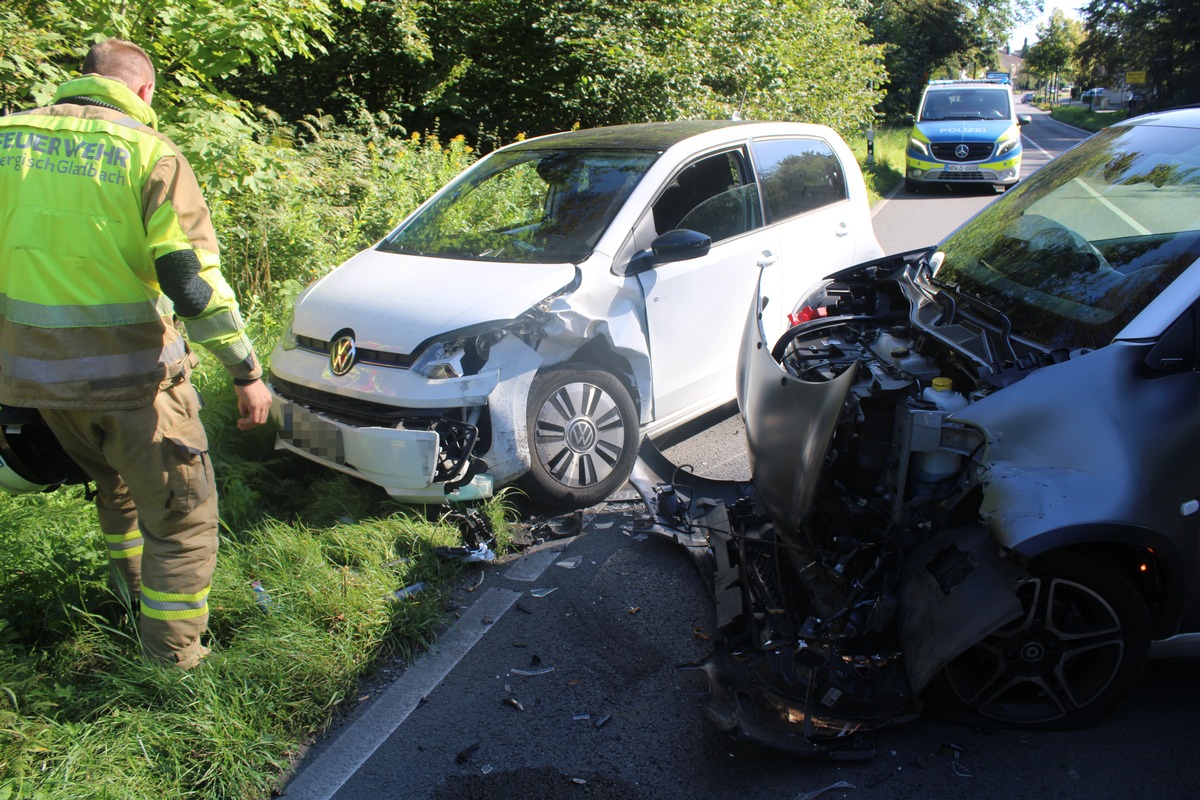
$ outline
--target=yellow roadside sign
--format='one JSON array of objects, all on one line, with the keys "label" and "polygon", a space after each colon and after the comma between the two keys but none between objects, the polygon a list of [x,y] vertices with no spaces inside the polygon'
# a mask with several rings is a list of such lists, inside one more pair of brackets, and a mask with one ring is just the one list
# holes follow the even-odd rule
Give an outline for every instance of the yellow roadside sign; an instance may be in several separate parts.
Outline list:
[{"label": "yellow roadside sign", "polygon": [[1131,84],[1142,84],[1146,82],[1146,70],[1130,70],[1126,72],[1126,83]]}]

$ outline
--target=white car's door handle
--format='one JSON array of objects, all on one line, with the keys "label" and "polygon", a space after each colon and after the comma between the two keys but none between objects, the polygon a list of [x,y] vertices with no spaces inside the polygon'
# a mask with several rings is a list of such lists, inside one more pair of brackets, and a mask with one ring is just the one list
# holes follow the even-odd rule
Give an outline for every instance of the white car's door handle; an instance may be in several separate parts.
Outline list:
[{"label": "white car's door handle", "polygon": [[778,257],[776,254],[769,250],[765,250],[760,255],[756,264],[761,268],[771,266],[777,261]]},{"label": "white car's door handle", "polygon": [[839,227],[835,232],[838,237],[844,237],[848,235],[849,231],[846,223],[844,221],[839,223]]}]

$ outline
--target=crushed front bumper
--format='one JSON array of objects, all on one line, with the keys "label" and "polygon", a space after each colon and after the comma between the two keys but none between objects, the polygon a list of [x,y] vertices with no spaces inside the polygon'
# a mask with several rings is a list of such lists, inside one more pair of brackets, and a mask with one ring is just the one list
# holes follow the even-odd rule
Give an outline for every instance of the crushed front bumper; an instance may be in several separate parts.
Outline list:
[{"label": "crushed front bumper", "polygon": [[[524,414],[529,387],[541,360],[535,351],[512,336],[494,346],[488,363],[477,375],[441,380],[427,380],[404,369],[358,363],[343,380],[328,375],[327,359],[301,351],[275,351],[269,383],[272,394],[271,417],[279,428],[276,446],[348,475],[374,483],[402,502],[437,503],[477,500],[491,496],[495,486],[513,480],[530,467]],[[487,419],[487,442],[482,441],[478,424]]]}]

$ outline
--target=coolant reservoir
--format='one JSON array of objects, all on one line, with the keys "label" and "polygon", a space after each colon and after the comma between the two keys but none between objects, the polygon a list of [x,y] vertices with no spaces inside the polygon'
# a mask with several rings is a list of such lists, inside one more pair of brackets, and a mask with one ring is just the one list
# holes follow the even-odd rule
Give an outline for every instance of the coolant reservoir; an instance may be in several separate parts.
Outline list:
[{"label": "coolant reservoir", "polygon": [[[915,494],[926,495],[932,491],[935,485],[954,476],[958,471],[962,463],[962,456],[955,453],[939,450],[913,453],[912,464],[913,489]],[[926,388],[922,394],[923,399],[935,405],[937,409],[946,413],[952,413],[965,407],[969,403],[963,395],[953,390],[953,380],[940,375],[932,380],[932,385]]]},{"label": "coolant reservoir", "polygon": [[878,337],[872,345],[872,349],[877,356],[886,363],[921,380],[928,380],[939,371],[932,359],[917,353],[912,349],[914,344],[911,330],[908,326],[898,325]]},{"label": "coolant reservoir", "polygon": [[954,391],[952,379],[945,377],[937,377],[932,380],[932,385],[926,388],[922,394],[923,399],[935,405],[938,409],[947,413],[952,413],[961,409],[967,405],[967,399],[960,393]]}]

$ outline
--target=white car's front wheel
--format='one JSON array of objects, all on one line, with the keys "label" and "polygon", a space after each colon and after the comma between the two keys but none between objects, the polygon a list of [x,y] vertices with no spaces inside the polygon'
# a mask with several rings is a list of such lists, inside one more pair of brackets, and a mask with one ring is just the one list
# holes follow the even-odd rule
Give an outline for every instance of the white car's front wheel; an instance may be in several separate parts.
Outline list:
[{"label": "white car's front wheel", "polygon": [[582,507],[601,502],[626,481],[633,467],[640,441],[636,408],[626,388],[614,375],[599,369],[571,365],[552,369],[536,377],[530,389],[527,426],[531,456],[531,468],[523,480],[523,486],[534,499],[558,507]]}]

